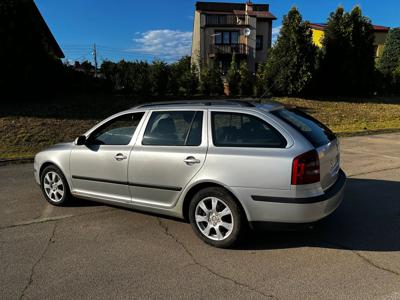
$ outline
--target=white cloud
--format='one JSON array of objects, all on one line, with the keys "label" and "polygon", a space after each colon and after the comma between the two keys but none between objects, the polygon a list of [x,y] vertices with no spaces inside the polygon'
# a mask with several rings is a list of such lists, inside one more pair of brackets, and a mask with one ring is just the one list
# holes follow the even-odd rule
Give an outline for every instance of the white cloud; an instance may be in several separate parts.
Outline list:
[{"label": "white cloud", "polygon": [[275,42],[276,42],[282,27],[283,26],[278,26],[280,27],[274,27],[272,30],[272,43],[275,44]]},{"label": "white cloud", "polygon": [[139,33],[137,38],[132,39],[135,44],[134,48],[127,50],[133,52],[148,55],[170,61],[176,60],[185,55],[190,55],[192,39],[192,32],[181,31],[179,30],[160,29],[156,30],[151,30]]}]

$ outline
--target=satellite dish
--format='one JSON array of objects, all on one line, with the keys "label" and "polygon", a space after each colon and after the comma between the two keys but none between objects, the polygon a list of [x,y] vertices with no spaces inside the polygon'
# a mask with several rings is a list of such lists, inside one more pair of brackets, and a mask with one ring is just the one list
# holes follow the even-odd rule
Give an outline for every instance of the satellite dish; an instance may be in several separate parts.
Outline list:
[{"label": "satellite dish", "polygon": [[251,32],[250,28],[245,28],[244,30],[244,34],[247,38],[251,33]]}]

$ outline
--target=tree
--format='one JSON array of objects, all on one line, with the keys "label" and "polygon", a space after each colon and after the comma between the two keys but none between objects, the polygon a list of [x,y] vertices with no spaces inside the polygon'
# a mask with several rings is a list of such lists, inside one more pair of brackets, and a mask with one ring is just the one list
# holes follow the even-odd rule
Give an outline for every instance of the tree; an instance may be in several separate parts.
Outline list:
[{"label": "tree", "polygon": [[213,59],[207,66],[203,66],[200,75],[200,89],[203,95],[220,95],[222,94],[224,89],[222,79],[215,62]]},{"label": "tree", "polygon": [[282,28],[276,44],[270,51],[270,55],[264,70],[264,76],[266,80],[266,88],[270,89],[273,93],[290,96],[303,94],[314,76],[315,66],[316,48],[312,42],[312,33],[308,22],[304,22],[300,13],[296,7],[292,7],[288,13],[283,19]]},{"label": "tree", "polygon": [[349,95],[355,96],[368,95],[373,91],[375,75],[375,63],[374,36],[373,27],[370,20],[362,15],[361,8],[357,6],[349,13],[345,13],[344,9],[340,7],[330,15],[322,43],[323,47],[319,63],[320,68],[318,73],[319,81],[319,86],[322,88],[321,92],[332,95],[340,95],[344,96]]},{"label": "tree", "polygon": [[394,69],[393,76],[391,92],[392,92],[396,94],[400,94],[400,62],[398,66],[395,70]]},{"label": "tree", "polygon": [[152,62],[152,63],[149,67],[149,77],[151,84],[151,94],[157,96],[162,96],[166,94],[167,90],[170,72],[169,67],[164,61],[158,60],[156,60]]},{"label": "tree", "polygon": [[391,75],[400,65],[400,28],[394,28],[390,30],[385,43],[383,52],[381,57],[378,63],[378,69],[385,75]]},{"label": "tree", "polygon": [[387,37],[382,55],[378,63],[378,68],[381,73],[383,78],[382,83],[384,93],[391,94],[395,93],[396,94],[400,93],[400,28],[394,28],[389,31],[388,37]]},{"label": "tree", "polygon": [[242,61],[240,65],[239,74],[240,81],[239,83],[240,95],[243,96],[249,96],[253,95],[253,77],[252,75],[249,71],[248,66],[246,61]]},{"label": "tree", "polygon": [[267,80],[266,76],[267,72],[267,63],[263,63],[258,65],[258,67],[256,71],[255,82],[255,94],[257,97],[261,97],[270,96],[269,91],[267,88]]},{"label": "tree", "polygon": [[171,79],[169,82],[169,93],[173,95],[179,94],[188,96],[196,94],[198,89],[199,81],[199,77],[197,72],[196,67],[191,65],[191,56],[185,56],[170,66],[170,73]]},{"label": "tree", "polygon": [[235,51],[232,55],[232,59],[231,62],[230,67],[227,73],[227,80],[229,88],[229,95],[232,96],[236,96],[239,94],[239,90],[240,76],[238,68],[238,64],[236,60],[236,56]]}]

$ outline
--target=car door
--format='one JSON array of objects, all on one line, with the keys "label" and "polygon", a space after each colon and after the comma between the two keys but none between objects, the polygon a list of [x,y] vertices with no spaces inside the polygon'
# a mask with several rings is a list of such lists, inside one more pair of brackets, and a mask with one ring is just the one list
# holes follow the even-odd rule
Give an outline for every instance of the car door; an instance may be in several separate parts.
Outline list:
[{"label": "car door", "polygon": [[134,204],[151,206],[168,207],[174,206],[182,190],[201,168],[205,161],[207,148],[206,129],[206,113],[202,110],[161,110],[152,112],[148,117],[147,125],[143,127],[129,159],[128,179]]},{"label": "car door", "polygon": [[144,113],[140,112],[137,113],[129,113],[120,115],[106,122],[91,132],[86,141],[85,145],[76,145],[71,153],[70,160],[70,172],[72,177],[73,193],[83,196],[106,200],[121,202],[131,202],[131,197],[127,181],[127,172],[130,153],[137,135]]}]

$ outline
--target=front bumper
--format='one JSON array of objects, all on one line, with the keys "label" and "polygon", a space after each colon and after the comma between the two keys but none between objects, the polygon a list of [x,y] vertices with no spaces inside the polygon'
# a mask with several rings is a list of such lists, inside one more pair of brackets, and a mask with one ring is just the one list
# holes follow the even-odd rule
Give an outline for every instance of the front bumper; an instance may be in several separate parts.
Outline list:
[{"label": "front bumper", "polygon": [[335,184],[325,191],[323,194],[316,196],[302,198],[294,197],[293,198],[260,196],[254,195],[251,196],[252,202],[249,208],[249,212],[251,216],[249,221],[253,226],[260,222],[294,223],[312,223],[324,218],[334,212],[343,200],[346,179],[346,175],[341,169],[339,172],[339,176]]},{"label": "front bumper", "polygon": [[34,161],[33,167],[34,171],[33,169],[34,173],[34,178],[37,184],[40,185],[40,180],[39,167],[36,161],[36,158]]}]

